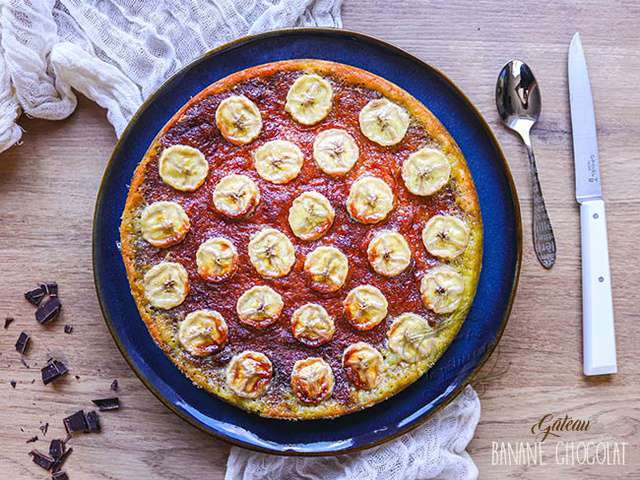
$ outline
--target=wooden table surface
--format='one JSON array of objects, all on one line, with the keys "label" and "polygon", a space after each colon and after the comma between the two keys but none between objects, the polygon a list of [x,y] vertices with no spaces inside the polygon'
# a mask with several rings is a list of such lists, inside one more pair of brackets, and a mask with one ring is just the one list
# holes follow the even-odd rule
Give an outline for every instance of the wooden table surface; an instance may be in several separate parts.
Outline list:
[{"label": "wooden table surface", "polygon": [[[391,9],[388,2],[347,0],[343,10],[344,27],[384,38],[446,72],[466,93],[493,127],[509,159],[522,204],[525,252],[519,290],[509,323],[498,349],[474,382],[482,403],[482,418],[469,449],[484,478],[549,478],[596,479],[640,478],[640,324],[639,320],[640,262],[637,249],[640,233],[639,163],[640,105],[638,82],[640,75],[640,3],[631,1],[451,2],[396,1]],[[93,286],[91,263],[91,233],[94,199],[115,138],[102,110],[82,98],[77,111],[67,121],[51,122],[21,118],[25,142],[0,156],[0,320],[9,315],[17,319],[7,330],[0,330],[0,476],[9,479],[44,479],[43,472],[26,456],[32,445],[24,442],[39,432],[39,423],[50,422],[47,440],[63,436],[62,417],[89,406],[92,398],[108,395],[112,379],[119,379],[122,410],[102,415],[103,433],[71,440],[74,452],[65,467],[73,479],[162,479],[223,478],[228,446],[190,427],[164,407],[133,374],[118,351],[102,319]],[[578,209],[575,203],[566,71],[567,50],[573,32],[582,32],[596,104],[603,186],[607,202],[610,251],[619,365],[617,376],[587,379],[581,375],[581,300]],[[529,62],[539,81],[545,106],[534,137],[542,184],[558,244],[558,261],[552,271],[544,271],[535,259],[530,240],[531,209],[526,154],[518,141],[498,124],[493,99],[494,82],[502,65],[514,56]],[[556,465],[551,457],[544,466],[492,465],[492,442],[534,442],[530,427],[545,414],[591,419],[589,432],[569,432],[552,441],[626,441],[625,466]],[[41,328],[33,319],[33,310],[21,295],[41,280],[58,280],[64,307],[63,316],[51,326]],[[51,353],[67,360],[72,373],[56,385],[42,386],[39,369]],[[33,336],[28,370],[20,362],[13,345],[21,329]],[[71,336],[63,332],[64,324],[74,325]],[[46,451],[48,444],[41,440],[35,446]]]}]

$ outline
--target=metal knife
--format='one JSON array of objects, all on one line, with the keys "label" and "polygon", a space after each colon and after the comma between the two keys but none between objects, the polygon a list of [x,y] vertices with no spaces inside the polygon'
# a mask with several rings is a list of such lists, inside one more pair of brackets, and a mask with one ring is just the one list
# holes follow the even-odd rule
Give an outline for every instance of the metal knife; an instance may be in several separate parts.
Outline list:
[{"label": "metal knife", "polygon": [[611,374],[617,372],[615,337],[605,209],[601,186],[594,106],[586,62],[579,33],[574,33],[569,50],[568,65],[569,87],[576,189],[576,197],[580,206],[583,314],[583,370],[585,375]]}]

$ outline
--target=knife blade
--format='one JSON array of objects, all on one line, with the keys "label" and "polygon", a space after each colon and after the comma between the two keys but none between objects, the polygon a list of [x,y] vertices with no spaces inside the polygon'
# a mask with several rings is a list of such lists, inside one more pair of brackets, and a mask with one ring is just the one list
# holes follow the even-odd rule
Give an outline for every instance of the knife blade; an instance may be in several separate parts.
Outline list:
[{"label": "knife blade", "polygon": [[595,115],[592,94],[585,57],[579,33],[575,33],[572,39],[569,51],[568,67],[570,103],[575,171],[576,199],[580,203],[583,314],[583,370],[585,375],[595,375],[617,373],[617,367],[613,309],[608,250],[607,230],[604,201],[602,196]]},{"label": "knife blade", "polygon": [[587,68],[586,61],[579,32],[572,37],[569,54],[569,86],[575,167],[576,197],[579,202],[590,199],[602,198],[595,116],[592,93]]}]

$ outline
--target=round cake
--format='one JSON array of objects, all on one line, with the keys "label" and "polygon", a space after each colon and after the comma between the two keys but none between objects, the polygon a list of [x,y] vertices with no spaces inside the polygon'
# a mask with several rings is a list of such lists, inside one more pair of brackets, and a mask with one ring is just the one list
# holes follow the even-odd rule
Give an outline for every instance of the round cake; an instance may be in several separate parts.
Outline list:
[{"label": "round cake", "polygon": [[472,303],[480,271],[482,252],[482,226],[476,191],[464,158],[452,137],[428,109],[401,88],[369,72],[346,65],[316,60],[291,60],[252,67],[215,82],[186,103],[159,132],[134,173],[121,222],[122,253],[132,293],[140,313],[156,343],[194,384],[241,408],[270,418],[309,419],[333,417],[360,410],[394,395],[425,373],[439,358],[458,332]]}]

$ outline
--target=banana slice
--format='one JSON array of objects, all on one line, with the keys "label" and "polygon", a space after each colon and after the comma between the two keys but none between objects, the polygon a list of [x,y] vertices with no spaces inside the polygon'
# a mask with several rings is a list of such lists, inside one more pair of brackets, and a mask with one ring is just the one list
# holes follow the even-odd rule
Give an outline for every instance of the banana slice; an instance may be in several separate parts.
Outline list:
[{"label": "banana slice", "polygon": [[351,345],[345,349],[342,358],[342,364],[347,377],[353,385],[362,390],[370,390],[376,387],[379,382],[381,373],[383,368],[383,358],[380,352],[375,348],[369,344],[364,342],[358,342]]},{"label": "banana slice", "polygon": [[231,174],[222,178],[216,186],[213,192],[213,203],[216,210],[222,214],[232,218],[239,218],[247,216],[254,211],[260,201],[260,192],[258,187],[252,179],[245,175],[235,174]]},{"label": "banana slice", "polygon": [[228,327],[222,315],[217,311],[206,309],[202,309],[189,313],[179,325],[178,334],[178,340],[187,351],[194,356],[203,357],[217,352],[226,341],[228,336]]},{"label": "banana slice", "polygon": [[385,219],[389,213],[393,209],[394,201],[394,195],[392,190],[387,183],[378,177],[370,176],[363,176],[354,182],[351,186],[346,204],[348,212],[353,219],[365,224],[370,224],[377,223]]},{"label": "banana slice", "polygon": [[146,272],[143,279],[143,284],[145,297],[153,307],[165,310],[173,308],[183,303],[189,291],[189,284],[187,270],[179,263],[165,261],[155,265]]},{"label": "banana slice", "polygon": [[215,118],[217,126],[224,138],[233,144],[238,145],[248,144],[258,136],[262,128],[262,118],[259,110],[255,103],[243,95],[235,95],[227,98],[220,103],[216,111]]},{"label": "banana slice", "polygon": [[281,314],[284,304],[281,296],[271,288],[267,286],[254,286],[243,293],[239,298],[236,305],[236,311],[241,322],[254,328],[261,329],[266,328],[274,324]]},{"label": "banana slice", "polygon": [[227,367],[226,374],[226,383],[233,392],[240,397],[254,399],[263,395],[268,388],[273,376],[273,367],[271,362],[267,356],[260,352],[247,350],[235,355],[230,361]]},{"label": "banana slice", "polygon": [[220,282],[229,278],[238,269],[238,253],[232,242],[222,237],[214,237],[203,242],[199,247],[196,254],[196,261],[198,274],[205,280],[212,282]]},{"label": "banana slice", "polygon": [[435,215],[427,222],[422,231],[422,240],[428,252],[435,256],[446,259],[452,259],[463,253],[467,246],[469,241],[469,229],[464,221],[455,216],[445,215]]},{"label": "banana slice", "polygon": [[157,201],[145,207],[141,216],[141,229],[143,238],[150,244],[155,247],[164,248],[174,245],[182,241],[186,235],[190,227],[190,221],[182,206],[175,202],[167,201]]},{"label": "banana slice", "polygon": [[362,285],[351,290],[343,302],[346,316],[351,325],[358,330],[364,331],[370,330],[379,324],[387,315],[388,302],[382,292],[377,288],[371,285]]},{"label": "banana slice", "polygon": [[254,154],[254,165],[256,170],[260,177],[275,184],[284,184],[289,182],[298,176],[303,164],[303,154],[298,146],[288,141],[282,140],[275,140],[266,143],[257,149]]},{"label": "banana slice", "polygon": [[184,145],[174,145],[167,148],[161,153],[158,164],[159,174],[164,183],[180,191],[194,191],[202,185],[208,173],[209,165],[202,152],[195,148]]},{"label": "banana slice", "polygon": [[280,231],[272,228],[266,228],[253,235],[248,245],[248,251],[251,263],[259,274],[268,278],[277,278],[287,275],[295,262],[295,249],[290,239]]},{"label": "banana slice", "polygon": [[315,249],[306,256],[304,266],[304,270],[309,277],[311,288],[323,292],[334,292],[340,289],[344,284],[348,273],[349,267],[347,257],[337,248],[325,246],[320,246]]},{"label": "banana slice", "polygon": [[305,359],[296,361],[291,374],[291,388],[300,401],[307,403],[318,403],[331,396],[335,382],[334,376],[330,365],[320,358],[316,357],[310,357]]},{"label": "banana slice", "polygon": [[409,363],[414,363],[425,357],[431,349],[434,343],[434,331],[428,323],[426,319],[414,313],[403,313],[396,318],[390,327],[387,333],[389,348],[402,359]]},{"label": "banana slice", "polygon": [[291,330],[294,337],[303,344],[313,347],[321,345],[330,341],[334,334],[335,330],[334,320],[320,304],[308,303],[296,309],[291,318]]},{"label": "banana slice", "polygon": [[347,131],[340,129],[330,129],[321,132],[317,135],[313,145],[313,154],[315,162],[322,171],[327,174],[335,177],[345,175],[352,169],[359,157],[359,148],[353,137]]},{"label": "banana slice", "polygon": [[335,216],[335,212],[329,200],[323,195],[314,191],[302,192],[293,202],[289,210],[288,220],[291,228],[295,236],[303,240],[314,240],[319,238],[327,232],[333,223]]},{"label": "banana slice", "polygon": [[331,109],[332,105],[333,90],[329,82],[323,78],[314,74],[306,74],[299,77],[289,89],[286,99],[285,109],[295,120],[304,125],[312,125],[317,123],[326,117]]},{"label": "banana slice", "polygon": [[409,113],[403,108],[385,98],[371,100],[360,112],[359,117],[360,128],[363,134],[372,141],[382,146],[390,146],[399,143],[404,137],[408,128],[410,120]]},{"label": "banana slice", "polygon": [[391,277],[396,276],[403,272],[409,266],[411,259],[411,250],[406,240],[403,235],[397,232],[388,230],[382,230],[376,234],[370,242],[367,249],[367,253],[369,261],[373,269],[378,273],[382,275]]},{"label": "banana slice", "polygon": [[426,307],[439,314],[451,313],[456,310],[461,303],[464,289],[464,280],[461,274],[451,267],[446,265],[431,268],[423,277],[420,284],[420,289],[422,300]]},{"label": "banana slice", "polygon": [[447,184],[450,178],[451,168],[449,161],[443,153],[435,149],[425,147],[409,155],[407,159],[403,162],[401,174],[406,187],[411,193],[421,196],[426,196],[431,195],[439,190]]}]

